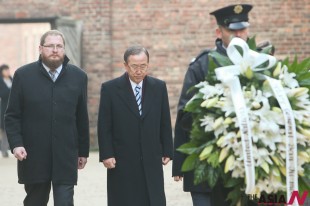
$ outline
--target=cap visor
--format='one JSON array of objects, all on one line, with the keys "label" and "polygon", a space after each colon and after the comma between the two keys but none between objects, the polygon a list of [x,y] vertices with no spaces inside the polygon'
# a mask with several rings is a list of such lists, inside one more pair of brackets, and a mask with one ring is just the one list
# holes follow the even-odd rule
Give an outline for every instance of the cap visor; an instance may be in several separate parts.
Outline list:
[{"label": "cap visor", "polygon": [[230,30],[238,30],[246,28],[250,25],[248,22],[237,22],[233,23],[230,23],[228,27]]}]

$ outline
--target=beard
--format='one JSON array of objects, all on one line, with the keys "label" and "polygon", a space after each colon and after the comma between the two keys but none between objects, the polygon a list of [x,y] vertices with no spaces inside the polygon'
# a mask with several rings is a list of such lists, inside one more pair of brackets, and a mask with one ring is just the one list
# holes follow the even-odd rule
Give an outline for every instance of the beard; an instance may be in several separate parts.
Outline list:
[{"label": "beard", "polygon": [[41,55],[42,62],[49,68],[53,70],[58,68],[64,61],[64,56],[58,56],[58,58],[56,59],[49,57],[50,56]]}]

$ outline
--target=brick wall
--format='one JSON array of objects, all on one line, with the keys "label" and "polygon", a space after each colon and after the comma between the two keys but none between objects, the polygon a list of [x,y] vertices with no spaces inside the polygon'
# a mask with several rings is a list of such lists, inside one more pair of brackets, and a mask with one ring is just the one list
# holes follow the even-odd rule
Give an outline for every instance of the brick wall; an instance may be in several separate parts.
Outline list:
[{"label": "brick wall", "polygon": [[214,0],[91,0],[80,0],[76,1],[70,0],[25,0],[21,1],[15,0],[6,1],[0,0],[0,18],[27,18],[25,19],[61,16],[69,16],[83,21],[83,50],[82,67],[87,71],[89,78],[89,108],[92,142],[92,146],[96,148],[96,129],[100,84],[123,73],[123,52],[130,45],[139,43],[147,47],[151,55],[150,64],[150,75],[157,77],[166,81],[168,87],[173,125],[175,117],[176,107],[183,79],[188,64],[202,49],[214,47],[215,31],[216,24],[214,19],[209,12],[232,3],[249,3],[255,5],[250,14],[250,31],[252,35],[257,35],[257,41],[269,40],[276,46],[276,57],[281,58],[297,54],[300,59],[310,56],[310,18],[309,14],[310,6],[310,0],[263,0],[259,1],[249,0],[240,1]]}]

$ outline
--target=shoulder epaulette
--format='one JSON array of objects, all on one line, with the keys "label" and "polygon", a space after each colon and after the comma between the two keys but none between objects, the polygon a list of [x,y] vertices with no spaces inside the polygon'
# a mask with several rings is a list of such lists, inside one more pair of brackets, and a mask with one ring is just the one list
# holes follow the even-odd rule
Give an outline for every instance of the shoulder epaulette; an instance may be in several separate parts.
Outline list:
[{"label": "shoulder epaulette", "polygon": [[191,62],[190,61],[190,65],[197,61],[197,60],[203,56],[208,54],[210,51],[210,49],[206,49],[202,51],[197,57],[193,58]]}]

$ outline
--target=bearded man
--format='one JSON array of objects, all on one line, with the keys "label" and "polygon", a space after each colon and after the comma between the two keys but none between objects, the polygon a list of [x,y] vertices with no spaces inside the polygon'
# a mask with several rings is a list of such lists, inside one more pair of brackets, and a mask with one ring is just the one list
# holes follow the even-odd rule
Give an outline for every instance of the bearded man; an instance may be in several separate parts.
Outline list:
[{"label": "bearded man", "polygon": [[39,49],[40,56],[38,61],[23,66],[15,72],[7,109],[5,115],[5,126],[11,150],[14,155],[18,160],[18,182],[23,185],[27,194],[24,200],[24,206],[46,206],[48,203],[51,186],[53,186],[54,206],[69,206],[73,205],[73,201],[74,187],[77,183],[77,171],[84,168],[89,154],[89,126],[87,106],[87,74],[79,68],[68,63],[69,59],[65,54],[65,42],[64,35],[60,32],[56,30],[51,30],[42,35],[40,42]]}]

